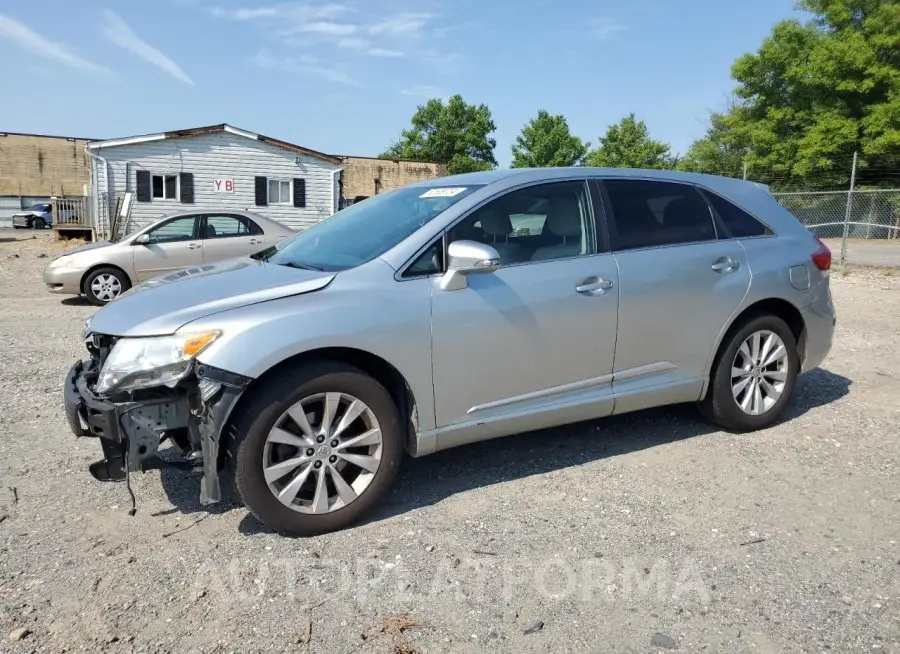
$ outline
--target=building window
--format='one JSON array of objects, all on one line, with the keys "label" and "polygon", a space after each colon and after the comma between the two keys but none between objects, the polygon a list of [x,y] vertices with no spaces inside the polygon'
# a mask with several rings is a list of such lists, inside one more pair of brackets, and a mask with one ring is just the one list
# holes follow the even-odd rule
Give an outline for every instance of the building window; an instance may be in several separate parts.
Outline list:
[{"label": "building window", "polygon": [[155,199],[178,199],[178,175],[152,175],[152,197]]},{"label": "building window", "polygon": [[268,179],[268,204],[291,204],[291,180],[284,180]]}]

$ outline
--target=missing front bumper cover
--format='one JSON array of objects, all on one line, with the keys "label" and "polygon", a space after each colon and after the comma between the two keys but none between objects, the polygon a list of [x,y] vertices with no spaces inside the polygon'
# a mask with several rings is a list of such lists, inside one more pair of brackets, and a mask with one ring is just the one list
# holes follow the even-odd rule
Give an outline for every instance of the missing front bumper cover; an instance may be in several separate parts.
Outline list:
[{"label": "missing front bumper cover", "polygon": [[[185,453],[191,461],[202,455],[203,469],[200,498],[201,504],[210,504],[221,500],[218,472],[219,452],[223,426],[249,379],[205,366],[198,366],[197,374],[174,389],[162,388],[142,391],[139,397],[123,396],[120,401],[95,395],[91,389],[99,371],[97,362],[78,362],[69,370],[65,385],[65,409],[70,428],[76,436],[99,437],[103,451],[103,458],[88,467],[93,477],[101,481],[121,481],[127,477],[127,473],[141,470],[147,460],[156,457],[160,443],[166,434],[186,430],[191,450]],[[220,386],[212,396],[202,397],[198,390],[202,379],[210,379]]]}]

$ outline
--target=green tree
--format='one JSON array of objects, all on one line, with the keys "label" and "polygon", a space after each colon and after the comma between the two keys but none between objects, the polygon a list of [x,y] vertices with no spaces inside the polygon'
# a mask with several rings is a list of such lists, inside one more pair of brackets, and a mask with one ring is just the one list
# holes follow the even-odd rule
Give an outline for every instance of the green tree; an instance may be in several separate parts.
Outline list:
[{"label": "green tree", "polygon": [[452,174],[493,169],[497,164],[494,154],[496,142],[492,135],[496,128],[489,109],[486,105],[468,105],[458,93],[445,104],[441,99],[431,99],[425,104],[418,107],[412,118],[412,126],[402,131],[400,139],[379,157],[387,159],[405,159],[440,163],[445,165],[448,173]]},{"label": "green tree", "polygon": [[749,153],[749,145],[744,134],[733,128],[734,116],[736,106],[733,102],[727,111],[721,112],[712,112],[710,116],[710,124],[705,135],[692,143],[688,151],[677,163],[677,169],[685,171],[706,173],[736,177],[743,176],[744,165]]},{"label": "green tree", "polygon": [[588,147],[579,137],[572,135],[565,117],[561,115],[552,115],[545,110],[539,110],[538,115],[525,125],[512,146],[512,168],[539,167],[558,167],[577,166],[583,163]]},{"label": "green tree", "polygon": [[662,169],[671,167],[675,162],[670,153],[670,145],[651,139],[646,124],[636,118],[634,113],[624,118],[617,124],[610,126],[605,135],[599,139],[599,147],[587,154],[586,165],[601,167],[619,167],[653,169]]},{"label": "green tree", "polygon": [[797,7],[812,13],[810,21],[787,20],[777,24],[756,53],[744,55],[733,64],[732,75],[738,83],[736,91],[740,104],[722,120],[731,141],[748,144],[747,160],[751,177],[763,181],[776,180],[788,185],[830,187],[848,183],[853,152],[860,152],[859,183],[877,183],[879,170],[893,164],[900,151],[900,3],[895,0],[800,0]]}]

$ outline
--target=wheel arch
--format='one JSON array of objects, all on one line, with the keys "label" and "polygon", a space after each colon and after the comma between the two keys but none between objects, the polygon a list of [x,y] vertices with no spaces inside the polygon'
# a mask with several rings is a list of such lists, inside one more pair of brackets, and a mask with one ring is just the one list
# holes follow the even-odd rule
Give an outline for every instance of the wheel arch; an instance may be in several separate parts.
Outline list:
[{"label": "wheel arch", "polygon": [[782,298],[773,297],[757,301],[740,311],[722,333],[716,346],[715,354],[707,367],[701,399],[705,397],[709,387],[711,377],[732,334],[742,327],[748,321],[760,315],[774,315],[784,320],[790,329],[796,340],[800,366],[801,370],[806,349],[806,324],[801,312],[793,303]]},{"label": "wheel arch", "polygon": [[406,422],[406,431],[402,447],[415,456],[418,418],[416,401],[411,387],[405,378],[395,366],[380,356],[364,350],[350,347],[324,347],[305,351],[282,360],[251,381],[230,411],[220,432],[222,440],[219,447],[220,465],[229,450],[227,441],[232,438],[233,426],[236,417],[264,385],[267,380],[287,369],[308,364],[314,361],[328,361],[350,365],[369,375],[385,387]]}]

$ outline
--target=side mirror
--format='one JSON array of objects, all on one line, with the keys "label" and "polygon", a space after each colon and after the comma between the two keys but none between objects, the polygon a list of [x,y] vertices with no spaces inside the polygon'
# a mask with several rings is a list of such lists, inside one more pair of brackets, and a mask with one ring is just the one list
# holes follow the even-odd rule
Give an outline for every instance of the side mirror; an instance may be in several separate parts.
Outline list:
[{"label": "side mirror", "polygon": [[132,243],[134,245],[147,245],[150,243],[150,239],[149,235],[145,233],[140,235],[136,237]]},{"label": "side mirror", "polygon": [[500,256],[496,249],[489,245],[473,241],[461,240],[450,244],[448,248],[448,269],[441,281],[441,288],[446,291],[459,290],[467,288],[467,275],[474,274],[494,273],[500,266]]}]

